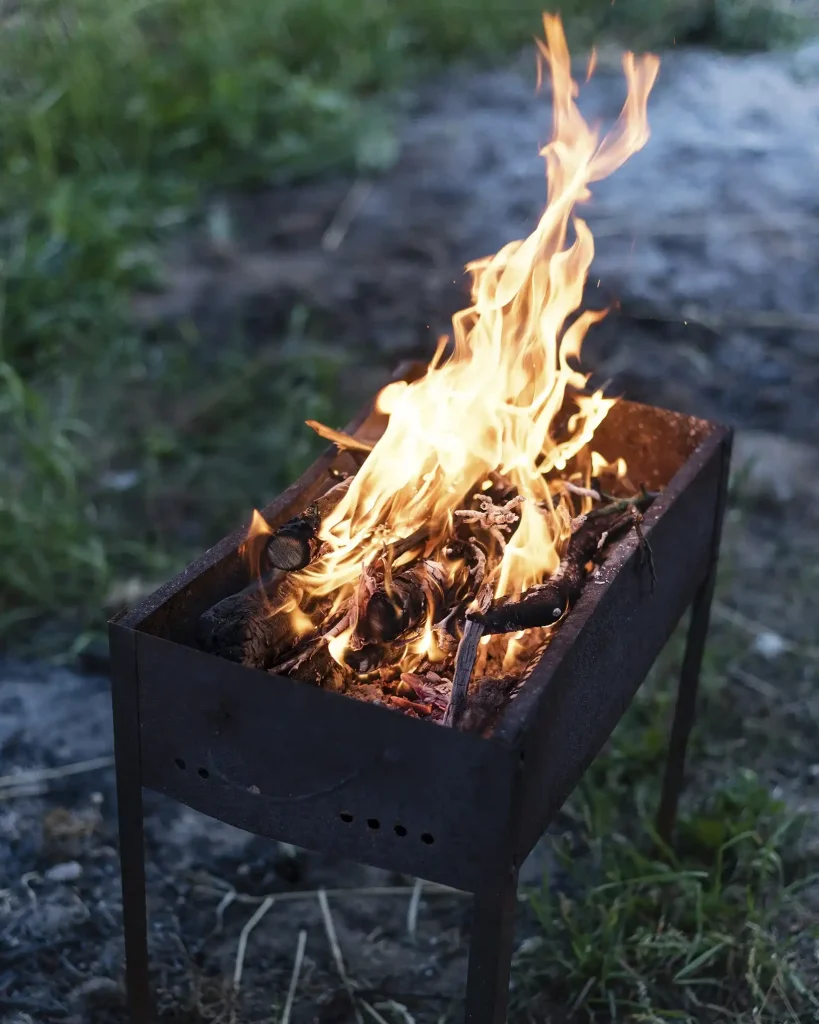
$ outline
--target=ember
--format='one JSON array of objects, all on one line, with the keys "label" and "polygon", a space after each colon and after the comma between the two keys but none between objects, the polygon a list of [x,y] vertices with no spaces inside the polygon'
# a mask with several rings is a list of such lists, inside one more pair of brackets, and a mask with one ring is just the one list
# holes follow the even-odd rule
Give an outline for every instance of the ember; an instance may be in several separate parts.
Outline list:
[{"label": "ember", "polygon": [[[548,201],[538,226],[526,240],[508,243],[497,255],[471,262],[472,305],[453,317],[453,338],[443,337],[427,372],[414,382],[396,381],[381,391],[375,406],[389,421],[374,445],[311,421],[310,426],[355,457],[352,474],[274,532],[257,512],[244,548],[261,583],[209,610],[199,625],[203,648],[249,665],[376,700],[405,713],[458,724],[474,666],[476,696],[491,681],[495,706],[512,696],[533,655],[540,653],[567,610],[579,596],[588,570],[607,555],[607,546],[639,523],[653,496],[631,484],[623,458],[608,463],[595,448],[595,432],[616,401],[585,390],[588,378],[575,367],[586,330],[604,314],[578,310],[594,250],[591,232],[573,210],[590,196],[589,185],[613,172],[649,139],[645,106],[659,68],[657,57],[624,57],[628,94],[616,127],[601,140],[579,114],[567,47],[559,18],[544,17],[546,41],[537,45],[551,76],[554,112],[552,141],[541,150],[548,172]],[[449,698],[425,702],[414,687],[398,694],[395,681],[408,675]],[[457,664],[467,676],[453,686]]]}]

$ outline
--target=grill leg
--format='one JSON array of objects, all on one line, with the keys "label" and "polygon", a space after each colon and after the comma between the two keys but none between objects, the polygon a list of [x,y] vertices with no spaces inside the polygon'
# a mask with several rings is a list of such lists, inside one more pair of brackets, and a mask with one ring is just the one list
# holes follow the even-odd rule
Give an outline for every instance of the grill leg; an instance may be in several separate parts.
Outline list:
[{"label": "grill leg", "polygon": [[111,633],[112,669],[112,690],[122,894],[126,981],[130,1024],[151,1024],[152,1010],[149,980],[142,793],[137,682],[133,646],[133,634],[118,630]]},{"label": "grill leg", "polygon": [[717,566],[724,514],[727,503],[732,436],[729,430],[723,439],[719,491],[715,513],[712,558],[709,571],[692,604],[686,644],[669,744],[669,749],[660,803],[656,823],[657,834],[668,846],[671,842],[676,822],[679,798],[683,783],[687,743],[694,723],[697,695],[703,656],[708,630],[711,606],[716,582]]},{"label": "grill leg", "polygon": [[473,918],[467,981],[465,1024],[504,1024],[506,1017],[517,898],[517,871],[496,886],[476,893],[473,900]]},{"label": "grill leg", "polygon": [[667,845],[671,843],[676,822],[679,799],[683,784],[687,744],[695,720],[696,702],[703,656],[708,630],[711,604],[715,585],[716,565],[714,565],[692,603],[685,650],[669,744],[669,748],[656,827],[658,835]]}]

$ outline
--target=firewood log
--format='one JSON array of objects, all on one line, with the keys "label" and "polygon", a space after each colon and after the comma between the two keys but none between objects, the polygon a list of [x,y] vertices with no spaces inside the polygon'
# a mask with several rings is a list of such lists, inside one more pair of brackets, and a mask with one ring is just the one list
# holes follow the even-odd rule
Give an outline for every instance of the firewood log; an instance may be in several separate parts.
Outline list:
[{"label": "firewood log", "polygon": [[365,644],[376,643],[390,643],[412,629],[421,626],[430,601],[434,609],[443,607],[444,598],[443,569],[438,563],[426,560],[392,577],[389,589],[383,582],[368,599],[357,622],[356,633]]},{"label": "firewood log", "polygon": [[491,634],[514,632],[524,629],[547,626],[556,623],[580,596],[585,578],[587,563],[600,560],[605,545],[621,536],[630,528],[639,527],[641,517],[638,507],[651,502],[653,496],[647,495],[638,499],[625,499],[592,511],[579,519],[571,536],[564,556],[552,577],[544,583],[533,587],[519,600],[503,600],[492,605],[484,612],[469,612],[466,618],[483,626],[485,632]]},{"label": "firewood log", "polygon": [[221,600],[201,615],[197,625],[197,641],[203,650],[253,668],[266,668],[292,644],[293,637],[289,611],[277,611],[286,601],[292,586],[285,573],[275,570],[235,594]]},{"label": "firewood log", "polygon": [[291,571],[296,571],[304,568],[316,557],[321,545],[318,535],[323,520],[332,512],[349,488],[353,478],[349,477],[336,484],[301,513],[287,521],[266,541],[265,555],[268,567]]}]

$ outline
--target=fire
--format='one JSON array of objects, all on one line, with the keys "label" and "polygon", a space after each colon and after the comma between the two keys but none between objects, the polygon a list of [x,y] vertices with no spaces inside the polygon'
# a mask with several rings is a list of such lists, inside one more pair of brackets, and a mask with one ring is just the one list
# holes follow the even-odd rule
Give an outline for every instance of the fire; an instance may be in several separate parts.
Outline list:
[{"label": "fire", "polygon": [[[584,394],[588,377],[576,367],[586,332],[605,313],[585,311],[577,315],[594,252],[592,233],[574,209],[590,198],[590,185],[615,171],[648,141],[647,100],[660,66],[657,57],[626,55],[622,61],[629,92],[616,126],[604,138],[584,121],[575,102],[579,91],[571,75],[570,57],[559,17],[544,14],[545,41],[538,41],[539,59],[549,70],[553,94],[553,136],[540,152],[547,166],[547,206],[530,237],[508,243],[495,255],[468,264],[472,280],[471,305],[452,317],[452,339],[443,338],[425,376],[415,383],[392,383],[379,394],[376,408],[389,416],[387,427],[334,510],[321,523],[322,555],[298,575],[302,608],[311,601],[332,598],[331,614],[351,606],[388,544],[428,526],[427,557],[437,558],[436,549],[451,535],[456,514],[493,487],[493,476],[502,478],[520,500],[516,507],[517,528],[509,538],[499,537],[500,553],[487,575],[495,597],[521,594],[555,570],[571,523],[550,475],[563,470],[585,449],[590,455],[582,484],[604,461],[588,447],[614,401],[599,392]],[[430,601],[422,630],[407,642],[401,664],[404,669],[439,659]],[[341,664],[356,636],[354,613],[328,644],[333,658]],[[525,637],[504,638],[503,666],[508,667],[525,645]],[[385,589],[411,558],[403,554],[383,567]],[[449,581],[458,569],[445,564],[441,571]],[[568,419],[558,414],[568,406],[574,409]],[[616,466],[617,476],[623,476],[626,466]]]}]

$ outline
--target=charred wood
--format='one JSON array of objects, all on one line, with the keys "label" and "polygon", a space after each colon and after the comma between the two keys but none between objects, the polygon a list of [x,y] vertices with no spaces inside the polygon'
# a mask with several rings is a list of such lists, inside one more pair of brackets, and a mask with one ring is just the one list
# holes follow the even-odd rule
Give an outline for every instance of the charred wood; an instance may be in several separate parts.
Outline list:
[{"label": "charred wood", "polygon": [[577,520],[567,546],[566,552],[553,576],[545,583],[531,588],[522,599],[496,603],[485,612],[470,612],[467,617],[481,624],[488,633],[495,634],[554,625],[580,596],[585,578],[587,563],[601,560],[601,553],[607,543],[616,539],[632,528],[638,528],[641,520],[640,507],[646,507],[655,496],[645,495],[635,499],[625,499],[591,511]]},{"label": "charred wood", "polygon": [[309,655],[288,673],[290,677],[316,686],[332,692],[342,692],[346,690],[349,680],[349,673],[333,659],[326,645],[321,645],[314,648]]},{"label": "charred wood", "polygon": [[300,514],[290,519],[268,538],[265,553],[268,566],[288,571],[295,571],[305,568],[317,555],[321,546],[318,534],[323,520],[333,510],[349,488],[353,478],[349,477],[336,484]]},{"label": "charred wood", "polygon": [[292,630],[289,613],[272,610],[285,602],[291,587],[285,573],[275,570],[237,593],[223,599],[202,614],[197,624],[196,636],[200,647],[206,651],[253,668],[266,668],[292,644]]},{"label": "charred wood", "polygon": [[444,715],[444,724],[458,728],[467,705],[467,694],[480,640],[485,631],[483,624],[475,619],[468,618],[458,649],[449,705]]},{"label": "charred wood", "polygon": [[422,624],[428,608],[433,610],[442,608],[444,603],[444,573],[439,563],[426,559],[413,567],[393,576],[388,586],[386,581],[378,586],[364,604],[356,626],[357,635],[365,643],[389,643]]}]

